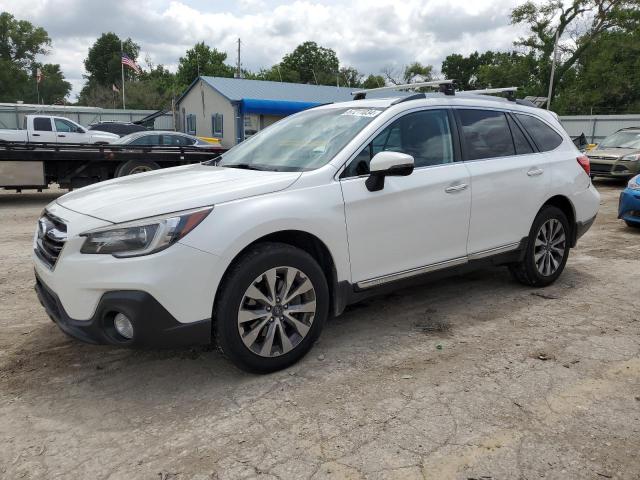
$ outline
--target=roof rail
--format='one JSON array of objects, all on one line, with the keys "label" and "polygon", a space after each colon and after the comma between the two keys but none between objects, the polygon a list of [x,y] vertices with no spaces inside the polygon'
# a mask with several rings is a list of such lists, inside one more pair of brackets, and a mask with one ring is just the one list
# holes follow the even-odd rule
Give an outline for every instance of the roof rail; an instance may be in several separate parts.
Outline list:
[{"label": "roof rail", "polygon": [[429,87],[439,88],[438,89],[447,95],[455,95],[455,80],[436,80],[438,81],[421,82],[398,85],[395,85],[368,89],[351,92],[355,100],[360,100],[366,98],[367,93],[381,91],[403,90],[416,88]]},{"label": "roof rail", "polygon": [[515,93],[518,89],[518,87],[506,87],[502,88],[494,88],[463,91],[459,93],[471,94],[486,95],[491,95],[499,93],[507,93],[507,99],[511,101],[515,101]]}]

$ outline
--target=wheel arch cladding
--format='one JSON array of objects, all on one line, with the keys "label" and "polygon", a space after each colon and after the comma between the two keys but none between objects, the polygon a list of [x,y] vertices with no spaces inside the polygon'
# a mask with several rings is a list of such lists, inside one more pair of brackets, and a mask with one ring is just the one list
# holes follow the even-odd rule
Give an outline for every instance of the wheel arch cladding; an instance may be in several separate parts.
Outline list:
[{"label": "wheel arch cladding", "polygon": [[[333,257],[325,243],[318,237],[310,233],[299,230],[284,230],[265,235],[253,241],[237,253],[227,268],[218,287],[219,291],[229,271],[247,251],[258,244],[267,242],[287,244],[300,249],[311,255],[321,268],[325,276],[329,290],[330,306],[330,311],[337,315],[344,309],[344,300],[337,281],[337,273]],[[216,293],[216,303],[218,300],[218,292]]]},{"label": "wheel arch cladding", "polygon": [[574,247],[576,243],[576,227],[575,229],[576,221],[576,216],[574,206],[568,198],[562,195],[557,195],[548,199],[543,205],[541,209],[547,206],[554,206],[562,211],[567,218],[569,224],[570,234],[570,247]]}]

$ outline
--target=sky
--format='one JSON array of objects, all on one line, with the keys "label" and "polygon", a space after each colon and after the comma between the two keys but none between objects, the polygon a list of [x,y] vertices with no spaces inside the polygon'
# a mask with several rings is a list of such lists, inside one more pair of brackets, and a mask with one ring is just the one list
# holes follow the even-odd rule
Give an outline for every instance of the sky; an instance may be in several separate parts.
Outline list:
[{"label": "sky", "polygon": [[146,57],[154,64],[162,64],[175,72],[179,57],[196,43],[201,41],[228,54],[228,64],[235,64],[238,37],[242,41],[241,59],[243,68],[256,71],[263,67],[270,67],[304,41],[311,40],[335,50],[343,66],[352,66],[366,74],[379,74],[383,68],[399,69],[414,61],[434,65],[438,71],[443,59],[451,53],[468,54],[476,50],[509,50],[516,39],[524,33],[522,28],[509,25],[509,13],[519,0],[469,0],[452,3],[433,0],[301,0],[290,2],[270,0],[0,0],[0,9],[44,28],[52,39],[51,52],[40,60],[46,63],[58,63],[73,88],[71,99],[75,100],[84,82],[84,61],[89,48],[101,33],[111,31],[124,38],[130,37],[142,47],[138,61],[144,69]]}]

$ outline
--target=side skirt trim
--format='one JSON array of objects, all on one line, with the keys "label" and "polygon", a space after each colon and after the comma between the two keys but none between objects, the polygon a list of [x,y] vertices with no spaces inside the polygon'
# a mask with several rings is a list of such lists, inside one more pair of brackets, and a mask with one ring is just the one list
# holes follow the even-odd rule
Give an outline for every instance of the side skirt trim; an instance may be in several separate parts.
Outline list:
[{"label": "side skirt trim", "polygon": [[505,245],[473,253],[466,256],[440,262],[399,272],[361,281],[355,284],[358,289],[366,289],[382,285],[387,283],[412,277],[435,271],[465,264],[472,260],[476,260],[516,250],[521,247],[521,242],[516,242]]}]

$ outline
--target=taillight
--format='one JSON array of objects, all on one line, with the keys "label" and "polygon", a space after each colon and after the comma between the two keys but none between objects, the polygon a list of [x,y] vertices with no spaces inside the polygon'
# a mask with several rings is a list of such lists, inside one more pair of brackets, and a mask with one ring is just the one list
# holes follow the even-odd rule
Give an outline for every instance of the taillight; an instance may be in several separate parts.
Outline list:
[{"label": "taillight", "polygon": [[585,155],[582,155],[577,157],[577,161],[584,170],[588,176],[589,174],[590,176],[590,162],[589,157]]}]

